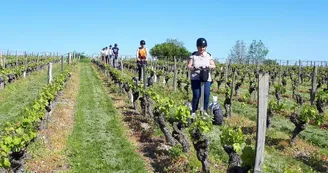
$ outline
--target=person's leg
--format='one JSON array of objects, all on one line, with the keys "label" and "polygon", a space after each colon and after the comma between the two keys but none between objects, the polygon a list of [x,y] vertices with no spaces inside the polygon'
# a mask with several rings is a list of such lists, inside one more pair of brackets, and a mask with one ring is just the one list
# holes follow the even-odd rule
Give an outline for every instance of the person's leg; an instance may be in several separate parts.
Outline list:
[{"label": "person's leg", "polygon": [[141,63],[139,62],[137,62],[138,74],[138,79],[140,82],[141,78]]},{"label": "person's leg", "polygon": [[200,81],[198,80],[191,80],[191,86],[193,94],[192,103],[192,113],[196,112],[197,108],[198,110],[198,106],[200,95]]},{"label": "person's leg", "polygon": [[209,103],[210,93],[211,82],[205,82],[204,87],[204,110],[207,111]]},{"label": "person's leg", "polygon": [[113,57],[113,62],[112,66],[115,67],[115,54]]},{"label": "person's leg", "polygon": [[117,60],[118,62],[117,58],[118,60],[118,55],[115,55],[115,62],[114,66],[116,69],[117,65]]}]

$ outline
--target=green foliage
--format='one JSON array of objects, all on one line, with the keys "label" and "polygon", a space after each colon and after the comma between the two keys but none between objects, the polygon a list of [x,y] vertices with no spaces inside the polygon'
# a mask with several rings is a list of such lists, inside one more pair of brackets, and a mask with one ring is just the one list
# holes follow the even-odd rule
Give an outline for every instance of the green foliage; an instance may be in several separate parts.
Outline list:
[{"label": "green foliage", "polygon": [[322,123],[322,119],[319,118],[324,116],[320,116],[315,106],[314,105],[304,104],[301,109],[300,114],[300,120],[306,123],[308,123],[312,120],[316,121],[315,122],[315,124],[320,125]]},{"label": "green foliage", "polygon": [[286,105],[282,102],[277,101],[279,100],[272,99],[274,100],[270,100],[268,105],[268,109],[272,111],[280,111],[286,108]]},{"label": "green foliage", "polygon": [[188,118],[191,118],[190,111],[188,107],[184,105],[181,105],[177,107],[175,111],[175,114],[171,118],[175,120],[176,121],[181,122],[185,125],[189,124],[188,123]]},{"label": "green foliage", "polygon": [[243,148],[245,144],[245,138],[240,127],[235,129],[231,127],[225,126],[226,127],[222,127],[222,132],[220,136],[222,145],[226,145],[233,146],[234,150],[237,152],[241,151]]},{"label": "green foliage", "polygon": [[176,145],[169,149],[169,152],[168,150],[170,157],[171,155],[171,158],[175,159],[181,156],[181,154],[183,154],[182,146],[178,144],[179,145]]},{"label": "green foliage", "polygon": [[328,100],[328,91],[324,91],[322,90],[318,92],[317,91],[316,96],[317,100],[319,100],[325,103],[326,102],[327,104]]},{"label": "green foliage", "polygon": [[9,65],[7,64],[12,64],[13,66],[5,68],[4,70],[4,68],[0,66],[0,76],[4,77],[6,81],[7,79],[8,81],[7,76],[9,74],[13,74],[17,76],[21,76],[26,68],[35,68],[38,66],[44,65],[50,62],[52,62],[56,60],[60,60],[57,58],[39,58],[39,63],[37,63],[38,59],[37,57],[31,57],[33,58],[28,58],[26,62],[28,64],[25,64],[25,59],[21,58],[18,62],[18,66],[17,68],[15,64],[16,62],[15,58],[11,63],[10,61],[5,64]]},{"label": "green foliage", "polygon": [[276,92],[280,93],[278,94],[282,94],[286,93],[286,88],[281,84],[275,84],[274,87]]},{"label": "green foliage", "polygon": [[256,40],[253,40],[250,46],[249,45],[248,54],[248,59],[252,61],[254,60],[256,62],[260,62],[264,61],[266,57],[269,52],[268,48],[266,47],[265,46],[263,42],[261,40],[257,42]]},{"label": "green foliage", "polygon": [[280,65],[275,61],[276,60],[266,59],[261,62],[265,65]]},{"label": "green foliage", "polygon": [[241,157],[243,166],[249,165],[249,166],[253,167],[255,163],[255,150],[250,146],[246,146],[242,151]]},{"label": "green foliage", "polygon": [[56,95],[59,91],[63,89],[63,85],[70,71],[66,70],[56,77],[54,81],[43,88],[39,95],[37,99],[33,101],[30,105],[26,107],[24,112],[22,114],[23,120],[19,123],[11,123],[7,122],[4,129],[4,132],[0,133],[0,167],[6,168],[10,168],[9,155],[10,152],[18,152],[22,150],[30,141],[36,137],[36,127],[39,122],[44,116],[45,106],[47,106],[49,102],[54,100]]},{"label": "green foliage", "polygon": [[197,114],[197,115],[194,122],[191,124],[190,129],[190,133],[196,130],[197,130],[202,134],[208,133],[208,132],[212,130],[213,126],[212,122],[212,118],[209,116]]},{"label": "green foliage", "polygon": [[183,42],[181,42],[176,39],[167,39],[166,42],[160,44],[156,44],[153,48],[150,49],[150,53],[152,56],[156,56],[160,59],[164,59],[162,58],[167,57],[170,59],[168,60],[173,60],[174,55],[175,56],[180,57],[187,57],[191,54],[190,53],[184,46]]}]

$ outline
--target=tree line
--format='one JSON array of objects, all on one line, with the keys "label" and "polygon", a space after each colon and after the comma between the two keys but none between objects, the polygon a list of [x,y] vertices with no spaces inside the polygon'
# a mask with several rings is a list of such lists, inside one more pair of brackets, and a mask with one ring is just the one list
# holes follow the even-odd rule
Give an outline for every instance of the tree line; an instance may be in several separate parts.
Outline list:
[{"label": "tree line", "polygon": [[[269,50],[260,39],[259,41],[253,40],[251,44],[247,47],[243,40],[237,40],[235,44],[230,51],[230,53],[227,57],[231,59],[232,63],[246,64],[251,63],[276,64],[276,61],[267,59],[266,58],[269,52]],[[158,59],[162,59],[173,60],[174,56],[181,58],[186,59],[190,56],[191,52],[185,47],[183,42],[176,39],[168,39],[164,42],[156,45],[150,49],[150,54],[158,58]]]}]

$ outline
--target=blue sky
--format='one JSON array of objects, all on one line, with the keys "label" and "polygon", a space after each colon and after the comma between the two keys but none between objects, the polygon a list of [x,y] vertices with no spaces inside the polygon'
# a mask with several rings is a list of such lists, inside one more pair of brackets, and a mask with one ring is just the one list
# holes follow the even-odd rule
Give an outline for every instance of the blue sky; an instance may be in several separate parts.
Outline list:
[{"label": "blue sky", "polygon": [[184,42],[187,49],[191,51],[195,50],[195,42],[198,37],[205,37],[208,41],[208,50],[214,57],[226,58],[236,40],[244,40],[248,46],[252,40],[262,40],[269,49],[269,58],[295,60],[299,59],[316,60],[328,60],[328,54],[326,50],[328,46],[328,0],[277,0],[268,2],[263,0],[228,0],[197,0],[168,0],[164,1],[148,0],[106,0],[81,1],[69,0],[40,1],[36,0],[1,0],[0,5],[0,50],[6,49],[26,51],[48,51],[64,53],[74,50],[86,52],[87,54],[98,53],[100,49],[111,44],[118,43],[121,53],[127,55],[134,55],[141,39],[146,40],[148,49],[156,44],[163,42],[168,38],[175,38]]}]

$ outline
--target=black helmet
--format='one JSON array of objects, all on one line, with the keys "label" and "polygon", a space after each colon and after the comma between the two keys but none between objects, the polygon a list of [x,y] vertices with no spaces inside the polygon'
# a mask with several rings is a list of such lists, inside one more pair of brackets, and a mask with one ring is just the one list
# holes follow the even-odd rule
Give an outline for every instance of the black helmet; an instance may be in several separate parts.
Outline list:
[{"label": "black helmet", "polygon": [[140,45],[146,45],[146,42],[143,40],[141,40],[140,43]]},{"label": "black helmet", "polygon": [[203,47],[207,47],[207,42],[205,38],[198,38],[196,44],[197,48],[198,46]]},{"label": "black helmet", "polygon": [[115,43],[114,45],[116,48],[117,44],[117,43]]},{"label": "black helmet", "polygon": [[109,45],[110,49],[112,46],[113,45]]}]

